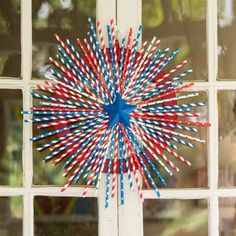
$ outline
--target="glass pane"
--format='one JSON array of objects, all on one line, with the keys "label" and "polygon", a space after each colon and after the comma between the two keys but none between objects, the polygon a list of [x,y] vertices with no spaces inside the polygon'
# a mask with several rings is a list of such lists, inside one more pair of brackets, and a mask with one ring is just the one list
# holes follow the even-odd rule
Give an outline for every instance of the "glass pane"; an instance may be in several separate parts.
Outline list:
[{"label": "glass pane", "polygon": [[20,34],[20,0],[1,0],[0,3],[0,76],[19,77],[21,73],[21,57]]},{"label": "glass pane", "polygon": [[0,89],[0,127],[1,132],[0,139],[1,140],[0,145],[0,185],[22,185],[22,123],[22,117],[21,113],[22,109],[22,94],[21,90]]},{"label": "glass pane", "polygon": [[[188,135],[192,135],[200,139],[204,139],[206,142],[205,144],[197,142],[189,141],[194,144],[194,148],[189,147],[173,142],[178,148],[176,152],[186,159],[191,162],[191,166],[187,166],[168,152],[164,151],[163,153],[181,170],[177,173],[173,170],[174,175],[170,176],[164,169],[160,167],[159,170],[163,176],[167,183],[167,188],[203,188],[208,186],[207,181],[207,164],[208,154],[207,150],[208,146],[208,135],[207,128],[199,126],[195,126],[194,128],[197,128],[198,132],[197,133],[188,131],[183,132],[181,129],[181,133]],[[208,122],[208,109],[207,105],[205,106],[195,107],[193,111],[201,114],[201,117],[189,117],[188,120],[191,121],[195,121]],[[199,102],[199,101],[208,103],[207,92],[200,91],[199,96],[182,100],[179,100],[178,104]],[[157,183],[160,183],[156,175],[152,169],[149,169]],[[193,92],[179,92],[177,96],[187,95]],[[180,132],[180,130],[176,129],[175,132]],[[161,188],[161,184],[159,184],[160,189]],[[142,186],[145,188],[145,185]]]},{"label": "glass pane", "polygon": [[232,0],[218,0],[218,78],[224,80],[235,80],[236,78],[236,69],[235,65],[236,51],[236,37],[235,39],[236,31],[236,23],[235,18],[236,6],[236,2]]},{"label": "glass pane", "polygon": [[[159,0],[142,0],[142,23],[144,27],[143,30],[143,41],[150,41],[154,35],[161,39],[160,45],[161,49],[168,47],[173,51],[176,47],[180,48],[180,52],[171,64],[172,66],[184,59],[188,60],[187,68],[193,68],[193,73],[187,78],[190,80],[207,80],[207,63],[206,40],[206,0],[167,0],[163,1]],[[170,67],[166,69],[170,70]]]},{"label": "glass pane", "polygon": [[219,186],[229,187],[236,186],[236,91],[218,91],[218,104],[219,126]]},{"label": "glass pane", "polygon": [[17,236],[21,236],[23,235],[22,231],[22,222],[23,202],[21,197],[0,197],[0,235],[3,236],[10,236],[12,235]]},{"label": "glass pane", "polygon": [[32,76],[36,78],[40,77],[43,78],[43,74],[45,73],[49,66],[49,56],[55,55],[55,39],[53,35],[56,32],[62,39],[69,38],[73,42],[75,42],[77,37],[85,36],[88,29],[88,18],[91,17],[94,21],[96,13],[96,0],[89,0],[91,1],[83,0],[50,0],[46,1],[42,0],[34,0],[32,3],[33,31],[33,67]]},{"label": "glass pane", "polygon": [[144,236],[177,236],[181,235],[188,236],[204,236],[208,235],[208,217],[207,200],[204,199],[200,200],[145,200],[143,205],[144,227]]},{"label": "glass pane", "polygon": [[98,235],[98,217],[97,198],[87,198],[65,197],[45,197],[39,196],[34,198],[34,211],[35,217],[34,228],[35,236],[62,236],[66,235],[83,236],[94,236]]},{"label": "glass pane", "polygon": [[219,221],[220,235],[223,236],[228,236],[230,235],[235,236],[236,234],[236,213],[235,215],[236,209],[236,198],[220,198],[219,201],[219,207],[220,223]]},{"label": "glass pane", "polygon": [[[51,152],[49,148],[42,151],[38,151],[37,148],[47,143],[60,137],[59,135],[52,135],[54,136],[50,136],[45,139],[38,140],[38,141],[33,143],[33,164],[34,168],[33,177],[33,184],[38,185],[58,185],[63,186],[66,182],[67,178],[63,177],[64,170],[63,165],[67,159],[62,161],[56,165],[53,164],[51,160],[46,163],[43,162],[43,158],[49,155]],[[55,129],[58,129],[58,126],[54,126],[53,128],[49,128],[39,129],[36,127],[40,124],[38,123],[34,123],[33,128],[33,132],[34,136],[40,135],[40,134],[52,131]],[[82,185],[86,184],[86,181],[82,178],[80,178],[80,179],[76,185]],[[39,102],[42,100],[34,99],[33,100],[33,104],[35,107],[39,106]],[[45,95],[49,95],[46,93],[38,90],[34,92],[37,92],[38,94]],[[64,152],[60,152],[57,156],[57,157],[63,153]]]}]

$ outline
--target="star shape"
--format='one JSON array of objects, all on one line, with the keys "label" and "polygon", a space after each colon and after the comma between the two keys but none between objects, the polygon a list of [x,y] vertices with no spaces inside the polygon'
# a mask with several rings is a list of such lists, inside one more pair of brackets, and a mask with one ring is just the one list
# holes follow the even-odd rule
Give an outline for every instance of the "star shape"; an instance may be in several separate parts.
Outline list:
[{"label": "star shape", "polygon": [[130,127],[130,113],[132,113],[136,107],[135,105],[127,104],[122,98],[119,93],[116,93],[116,98],[114,102],[112,104],[104,105],[103,108],[108,114],[109,116],[109,128],[116,124],[117,123],[121,123],[126,126]]}]

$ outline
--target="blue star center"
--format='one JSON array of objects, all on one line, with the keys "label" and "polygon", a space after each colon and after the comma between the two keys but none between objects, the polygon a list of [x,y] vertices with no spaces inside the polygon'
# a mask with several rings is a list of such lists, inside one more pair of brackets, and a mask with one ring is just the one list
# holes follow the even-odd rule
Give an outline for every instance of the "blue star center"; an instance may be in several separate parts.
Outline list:
[{"label": "blue star center", "polygon": [[104,105],[103,108],[108,114],[109,116],[109,128],[116,124],[117,123],[121,123],[126,126],[130,127],[130,113],[132,113],[136,107],[135,105],[131,105],[126,103],[118,93],[116,93],[116,97],[115,101],[111,104],[108,105]]}]

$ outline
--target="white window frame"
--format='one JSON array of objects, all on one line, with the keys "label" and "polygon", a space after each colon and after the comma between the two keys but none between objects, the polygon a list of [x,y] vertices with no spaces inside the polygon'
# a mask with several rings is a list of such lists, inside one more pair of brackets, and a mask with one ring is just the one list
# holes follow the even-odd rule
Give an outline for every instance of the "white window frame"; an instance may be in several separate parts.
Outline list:
[{"label": "white window frame", "polygon": [[[236,81],[217,81],[217,0],[207,0],[207,28],[208,60],[208,82],[196,82],[193,89],[201,91],[204,90],[208,93],[209,115],[209,120],[211,124],[211,128],[209,128],[208,157],[208,182],[209,188],[203,189],[165,189],[161,191],[162,195],[162,199],[208,199],[208,235],[215,236],[219,235],[219,197],[236,197],[236,189],[226,188],[218,188],[218,127],[217,90],[236,90]],[[61,193],[60,187],[41,187],[32,185],[33,167],[32,144],[29,140],[32,134],[32,126],[23,124],[23,148],[22,152],[23,170],[23,187],[0,186],[0,196],[23,196],[23,236],[34,236],[34,222],[33,201],[35,196],[71,196],[82,197],[83,187],[69,188],[65,193]],[[102,190],[98,196],[99,235],[120,236],[126,235],[133,236],[143,236],[143,222],[142,205],[136,192],[129,191],[127,186],[126,191],[126,201],[125,206],[119,206],[117,196],[111,200],[109,209],[104,209],[104,195]],[[32,0],[21,0],[21,48],[22,60],[21,71],[22,79],[12,78],[0,78],[0,89],[21,89],[23,92],[23,106],[24,110],[29,110],[32,103],[31,97],[29,93],[36,83],[42,83],[42,81],[36,81],[31,79],[32,64],[32,14],[31,12]],[[126,34],[130,26],[136,29],[141,22],[142,5],[141,0],[97,0],[97,17],[105,27],[111,17],[117,19],[117,27],[120,34]],[[155,191],[149,190],[144,190],[144,199],[156,199]],[[94,189],[89,189],[88,194],[89,197],[94,197]]]}]

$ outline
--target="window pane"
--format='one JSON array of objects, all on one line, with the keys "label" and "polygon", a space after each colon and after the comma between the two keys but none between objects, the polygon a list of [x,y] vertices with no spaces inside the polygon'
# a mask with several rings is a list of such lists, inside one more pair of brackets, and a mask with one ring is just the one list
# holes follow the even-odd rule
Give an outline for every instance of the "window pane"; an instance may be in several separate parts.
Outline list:
[{"label": "window pane", "polygon": [[[142,23],[144,27],[143,32],[143,41],[150,41],[154,35],[161,39],[160,45],[161,49],[168,47],[173,51],[176,47],[180,48],[180,52],[173,61],[177,63],[184,59],[189,60],[188,69],[190,66],[193,70],[192,76],[187,77],[191,80],[207,80],[207,63],[206,40],[206,0],[167,0],[163,1],[159,0],[142,0]],[[173,62],[169,64],[173,66]]]},{"label": "window pane", "polygon": [[22,117],[21,113],[22,109],[22,94],[21,90],[0,89],[0,131],[1,129],[0,142],[0,185],[22,185]]},{"label": "window pane", "polygon": [[13,235],[16,236],[21,236],[23,235],[22,230],[22,222],[23,202],[21,197],[0,197],[0,235],[3,236]]},{"label": "window pane", "polygon": [[1,0],[0,3],[0,76],[19,77],[21,73],[21,58],[20,35],[20,0]]},{"label": "window pane", "polygon": [[177,236],[181,235],[188,236],[204,236],[208,235],[208,217],[207,200],[203,199],[204,200],[145,200],[143,205],[144,225],[144,236]]},{"label": "window pane", "polygon": [[236,198],[220,198],[219,201],[219,210],[220,220],[219,224],[220,230],[220,235],[222,236],[226,236],[230,235],[235,236],[236,234],[236,213],[235,215],[236,209]]},{"label": "window pane", "polygon": [[[52,153],[49,148],[42,151],[38,151],[37,148],[51,141],[59,138],[61,136],[57,135],[53,135],[48,137],[44,139],[41,139],[33,143],[33,164],[34,168],[33,177],[33,184],[38,185],[61,185],[61,186],[65,184],[67,180],[67,178],[63,177],[64,170],[63,165],[69,158],[69,154],[67,157],[68,159],[65,158],[60,162],[56,165],[53,164],[51,160],[46,163],[43,162],[43,158],[47,156],[51,153]],[[51,128],[38,129],[37,127],[40,123],[34,123],[33,128],[33,135],[35,136],[48,132],[52,131],[55,129],[53,128],[58,129],[58,125]],[[35,99],[33,99],[33,106],[38,107],[41,100]],[[87,182],[82,178],[80,178],[80,179],[76,185],[85,185]],[[39,90],[33,92],[36,92],[42,95],[48,95],[48,93],[43,92]],[[63,153],[63,151],[59,153],[58,153],[57,157]]]},{"label": "window pane", "polygon": [[219,185],[225,187],[236,186],[236,91],[218,91],[218,103],[219,125]]},{"label": "window pane", "polygon": [[[176,129],[175,132],[180,132],[184,134],[191,135],[200,139],[204,139],[206,142],[205,144],[191,141],[190,142],[195,145],[194,148],[189,147],[177,143],[172,141],[172,143],[179,147],[176,152],[186,159],[191,162],[191,167],[187,166],[168,152],[164,151],[163,153],[181,170],[177,173],[173,170],[174,175],[170,176],[164,169],[159,166],[159,171],[163,176],[167,183],[167,188],[202,188],[207,187],[207,162],[208,154],[207,150],[208,144],[208,135],[207,128],[199,126],[195,126],[198,131],[197,133],[188,131],[182,132],[184,131]],[[195,107],[193,111],[201,114],[201,117],[189,117],[188,120],[191,121],[195,121],[208,122],[208,109],[207,105],[205,106]],[[182,104],[198,102],[207,102],[207,96],[206,92],[200,91],[199,96],[182,100],[184,101],[179,100],[178,104]],[[160,182],[151,168],[150,172],[158,184]],[[192,93],[193,92],[181,92],[177,94],[180,96]],[[161,188],[161,184],[158,186]],[[145,188],[145,185],[142,186]],[[168,166],[170,169],[172,168]]]},{"label": "window pane", "polygon": [[232,0],[218,0],[218,78],[224,80],[235,80],[236,78],[236,69],[235,65],[236,51],[236,25],[235,16],[236,6],[236,2]]},{"label": "window pane", "polygon": [[55,39],[53,35],[56,32],[62,39],[69,38],[73,42],[75,42],[77,37],[85,36],[88,29],[88,18],[91,17],[94,21],[96,12],[96,0],[69,0],[65,1],[59,0],[50,0],[46,1],[42,0],[34,0],[32,3],[33,31],[33,69],[32,76],[36,78],[40,77],[43,78],[43,74],[45,73],[49,66],[49,56],[55,55]]},{"label": "window pane", "polygon": [[66,197],[45,197],[39,196],[34,198],[34,211],[35,219],[34,226],[35,236],[62,236],[66,235],[83,236],[83,235],[90,236],[94,236],[98,235],[98,217],[97,198],[88,198]]}]

